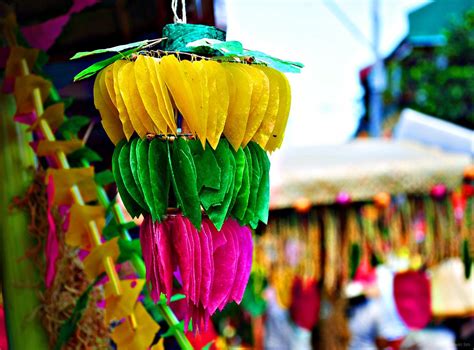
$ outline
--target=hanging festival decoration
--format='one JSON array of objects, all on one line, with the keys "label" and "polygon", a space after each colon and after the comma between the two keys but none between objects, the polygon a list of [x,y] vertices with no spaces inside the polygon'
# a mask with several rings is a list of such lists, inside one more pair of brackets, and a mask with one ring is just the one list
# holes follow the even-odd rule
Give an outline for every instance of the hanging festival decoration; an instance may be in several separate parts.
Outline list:
[{"label": "hanging festival decoration", "polygon": [[[14,82],[10,89],[16,108],[15,120],[28,125],[36,140],[30,143],[38,157],[45,157],[39,164],[47,166],[46,173],[39,167],[37,179],[42,186],[35,184],[30,190],[35,192],[25,200],[32,216],[31,229],[43,250],[36,250],[38,262],[47,261],[36,265],[45,276],[40,315],[52,348],[96,347],[101,349],[113,339],[118,349],[147,348],[152,344],[159,327],[157,320],[164,320],[168,323],[170,335],[174,335],[183,349],[191,349],[183,329],[163,298],[155,305],[146,292],[141,296],[145,280],[136,277],[145,276],[144,264],[140,256],[139,242],[131,240],[126,229],[136,225],[126,222],[119,206],[110,202],[103,186],[114,180],[111,171],[95,175],[87,157],[94,154],[77,135],[79,129],[89,123],[89,119],[83,120],[79,117],[64,118],[64,106],[51,84],[41,76],[30,73],[36,62],[28,59],[37,50],[12,47],[7,65],[13,73],[5,80]],[[119,275],[120,269],[119,261],[131,261],[137,273],[125,278]],[[68,160],[75,154],[80,167],[72,168]],[[170,301],[179,300],[182,296],[176,294]],[[47,101],[49,106],[44,110],[42,101]],[[153,348],[163,348],[162,341]],[[110,333],[110,325],[118,326]],[[57,141],[56,135],[64,139]],[[8,93],[9,86],[3,86]],[[116,336],[119,328],[121,336]],[[17,82],[22,86],[20,91]],[[95,156],[93,160],[101,160]]]},{"label": "hanging festival decoration", "polygon": [[[166,39],[148,40],[111,48],[76,54],[73,59],[104,52],[117,52],[115,56],[95,64],[76,75],[76,81],[97,74],[94,85],[94,104],[100,113],[104,129],[115,146],[112,162],[112,170],[122,202],[132,217],[144,216],[140,231],[140,239],[147,272],[146,277],[152,298],[157,302],[163,294],[170,300],[175,276],[186,298],[185,325],[192,321],[194,330],[205,327],[210,315],[231,301],[240,302],[249,278],[252,259],[252,237],[250,229],[268,221],[270,187],[269,182],[270,162],[267,153],[281,147],[290,109],[291,95],[289,83],[283,72],[299,72],[302,64],[280,60],[257,51],[245,50],[239,42],[226,42],[224,32],[211,27],[181,23],[164,26],[163,35]],[[149,49],[159,45],[157,50]]]}]

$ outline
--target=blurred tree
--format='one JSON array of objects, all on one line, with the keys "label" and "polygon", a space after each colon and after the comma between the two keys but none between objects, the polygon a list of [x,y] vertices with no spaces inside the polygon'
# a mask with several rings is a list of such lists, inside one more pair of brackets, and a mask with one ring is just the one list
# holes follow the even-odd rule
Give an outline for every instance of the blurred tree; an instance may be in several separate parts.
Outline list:
[{"label": "blurred tree", "polygon": [[403,95],[401,99],[402,107],[409,107],[424,113],[435,116],[474,130],[474,8],[461,18],[453,23],[445,32],[446,44],[435,48],[434,51],[414,50],[406,61],[402,64],[405,68],[402,74],[401,90]]}]

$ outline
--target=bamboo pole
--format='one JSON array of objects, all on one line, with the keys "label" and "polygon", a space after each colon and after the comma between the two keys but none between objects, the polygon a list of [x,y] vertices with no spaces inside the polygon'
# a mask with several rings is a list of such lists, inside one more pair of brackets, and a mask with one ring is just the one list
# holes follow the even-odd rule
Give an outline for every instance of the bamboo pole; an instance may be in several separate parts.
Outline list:
[{"label": "bamboo pole", "polygon": [[34,244],[28,230],[29,216],[26,212],[8,208],[15,196],[23,196],[32,181],[32,169],[35,165],[34,155],[29,145],[25,127],[14,122],[13,117],[15,113],[15,101],[13,95],[0,94],[0,174],[1,180],[0,195],[1,205],[0,218],[0,257],[2,276],[2,284],[9,348],[13,350],[34,349],[49,349],[48,341],[45,331],[37,314],[38,309],[41,306],[37,291],[37,287],[41,280],[38,271],[31,260],[25,258],[25,254]]}]

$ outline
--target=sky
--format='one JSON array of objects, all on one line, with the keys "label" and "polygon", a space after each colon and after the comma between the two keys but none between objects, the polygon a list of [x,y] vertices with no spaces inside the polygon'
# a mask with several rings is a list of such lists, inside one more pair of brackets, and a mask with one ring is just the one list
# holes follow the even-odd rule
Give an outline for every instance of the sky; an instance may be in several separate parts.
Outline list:
[{"label": "sky", "polygon": [[[282,149],[287,149],[324,144],[339,144],[349,140],[357,127],[359,118],[363,111],[361,102],[362,92],[358,78],[358,71],[373,62],[373,55],[370,46],[348,30],[324,3],[333,2],[346,14],[364,36],[371,41],[372,35],[371,8],[372,0],[226,0],[227,28],[227,40],[240,40],[245,48],[259,50],[283,59],[287,59],[304,63],[305,67],[301,74],[288,74],[292,88],[292,108]],[[380,0],[381,37],[380,42],[382,55],[388,55],[404,37],[408,31],[407,13],[427,3],[427,0]]]}]

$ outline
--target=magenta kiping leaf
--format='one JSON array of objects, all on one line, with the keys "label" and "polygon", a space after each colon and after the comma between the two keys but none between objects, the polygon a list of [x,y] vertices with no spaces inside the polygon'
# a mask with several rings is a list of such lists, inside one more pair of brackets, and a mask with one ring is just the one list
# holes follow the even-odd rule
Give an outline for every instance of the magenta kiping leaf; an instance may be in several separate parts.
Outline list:
[{"label": "magenta kiping leaf", "polygon": [[217,309],[221,310],[231,301],[240,302],[249,278],[252,261],[252,236],[249,228],[240,226],[236,220],[232,219],[225,221],[221,231],[217,231],[209,218],[203,218],[200,232],[196,229],[189,219],[181,215],[170,215],[165,221],[153,223],[150,215],[146,215],[140,230],[140,239],[147,272],[146,276],[153,300],[158,301],[161,293],[166,294],[169,304],[172,291],[173,283],[173,276],[179,276],[178,282],[182,285],[182,292],[186,297],[185,328],[192,319],[194,332],[207,325],[208,319]]}]

